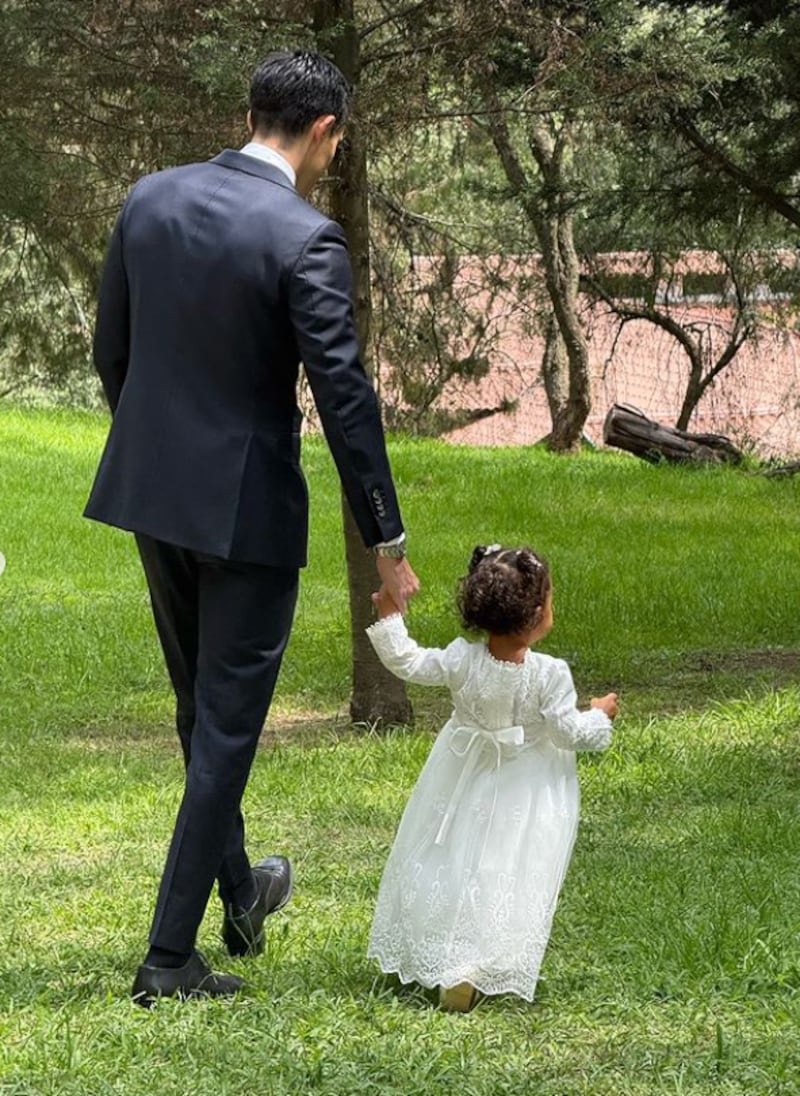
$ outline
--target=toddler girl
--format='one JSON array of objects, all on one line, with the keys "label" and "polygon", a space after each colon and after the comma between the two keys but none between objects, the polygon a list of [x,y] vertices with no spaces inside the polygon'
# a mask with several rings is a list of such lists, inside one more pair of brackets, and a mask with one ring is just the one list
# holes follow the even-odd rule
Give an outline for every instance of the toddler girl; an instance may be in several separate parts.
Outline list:
[{"label": "toddler girl", "polygon": [[579,813],[575,750],[601,750],[609,744],[617,703],[615,694],[592,700],[590,710],[579,712],[570,670],[564,661],[530,650],[552,627],[552,590],[547,563],[529,548],[507,549],[496,545],[476,548],[459,590],[459,608],[466,628],[486,633],[485,643],[456,639],[444,649],[422,649],[409,637],[403,618],[385,591],[372,595],[380,619],[366,631],[382,663],[398,677],[421,684],[449,686],[454,710],[435,743],[404,812],[380,885],[368,953],[386,971],[428,987],[439,986],[440,1004],[449,1010],[468,1011],[480,995],[511,992],[532,1001],[559,893],[575,839]]}]

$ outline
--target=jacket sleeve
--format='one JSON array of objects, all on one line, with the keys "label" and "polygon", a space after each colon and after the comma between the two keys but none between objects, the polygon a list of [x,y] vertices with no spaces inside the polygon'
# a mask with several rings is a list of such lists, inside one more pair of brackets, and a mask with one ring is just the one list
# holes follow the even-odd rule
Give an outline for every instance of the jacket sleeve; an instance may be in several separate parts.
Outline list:
[{"label": "jacket sleeve", "polygon": [[353,315],[350,262],[342,229],[330,220],[322,225],[306,244],[289,276],[289,297],[290,313],[300,355],[309,381],[321,422],[356,524],[367,547],[391,539],[403,532],[403,524],[389,464],[376,395],[362,365]]},{"label": "jacket sleeve", "polygon": [[98,305],[93,347],[93,360],[113,415],[116,409],[128,367],[130,321],[129,314],[129,292],[122,251],[123,220],[125,213],[124,207],[118,218],[109,242],[98,297]]}]

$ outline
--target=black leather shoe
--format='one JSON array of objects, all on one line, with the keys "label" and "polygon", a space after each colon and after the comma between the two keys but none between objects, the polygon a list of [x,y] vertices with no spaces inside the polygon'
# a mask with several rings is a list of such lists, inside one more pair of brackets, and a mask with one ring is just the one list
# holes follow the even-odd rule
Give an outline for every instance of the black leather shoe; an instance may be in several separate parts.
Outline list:
[{"label": "black leather shoe", "polygon": [[257,955],[263,953],[265,943],[264,922],[267,916],[283,908],[290,899],[293,885],[291,864],[287,858],[280,856],[270,856],[252,866],[254,880],[258,888],[258,895],[250,908],[246,909],[230,904],[225,906],[222,930],[222,938],[231,956]]},{"label": "black leather shoe", "polygon": [[143,964],[139,967],[131,992],[133,1002],[150,1009],[158,998],[175,996],[181,999],[212,996],[232,996],[240,990],[243,984],[242,978],[232,975],[214,973],[200,952],[195,951],[184,965],[178,968],[161,967]]}]

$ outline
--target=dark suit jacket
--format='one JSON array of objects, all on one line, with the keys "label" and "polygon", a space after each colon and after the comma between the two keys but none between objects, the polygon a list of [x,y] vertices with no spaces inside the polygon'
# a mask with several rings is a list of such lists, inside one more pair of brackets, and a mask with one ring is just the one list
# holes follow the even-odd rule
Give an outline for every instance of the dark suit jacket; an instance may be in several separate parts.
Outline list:
[{"label": "dark suit jacket", "polygon": [[125,203],[110,241],[99,298],[93,357],[112,410],[112,427],[86,510],[88,517],[194,550],[236,560],[280,566],[302,566],[306,560],[308,513],[306,485],[300,466],[300,415],[296,400],[297,370],[302,359],[347,499],[366,546],[395,537],[403,528],[386,452],[377,400],[360,360],[352,312],[350,263],[342,230],[299,196],[279,168],[229,149],[211,161],[158,172],[137,182]]}]

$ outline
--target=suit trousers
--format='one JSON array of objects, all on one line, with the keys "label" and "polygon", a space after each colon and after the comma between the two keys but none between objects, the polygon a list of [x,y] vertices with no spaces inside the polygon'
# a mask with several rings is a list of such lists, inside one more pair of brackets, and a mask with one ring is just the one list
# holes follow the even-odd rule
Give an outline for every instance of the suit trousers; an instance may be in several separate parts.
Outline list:
[{"label": "suit trousers", "polygon": [[159,890],[150,936],[150,945],[184,954],[192,950],[216,878],[223,903],[230,900],[237,887],[252,876],[245,841],[241,802],[292,625],[298,590],[298,570],[231,561],[184,549],[137,533],[136,540],[148,584],[156,626],[176,698],[176,724],[185,763],[185,786]]}]

